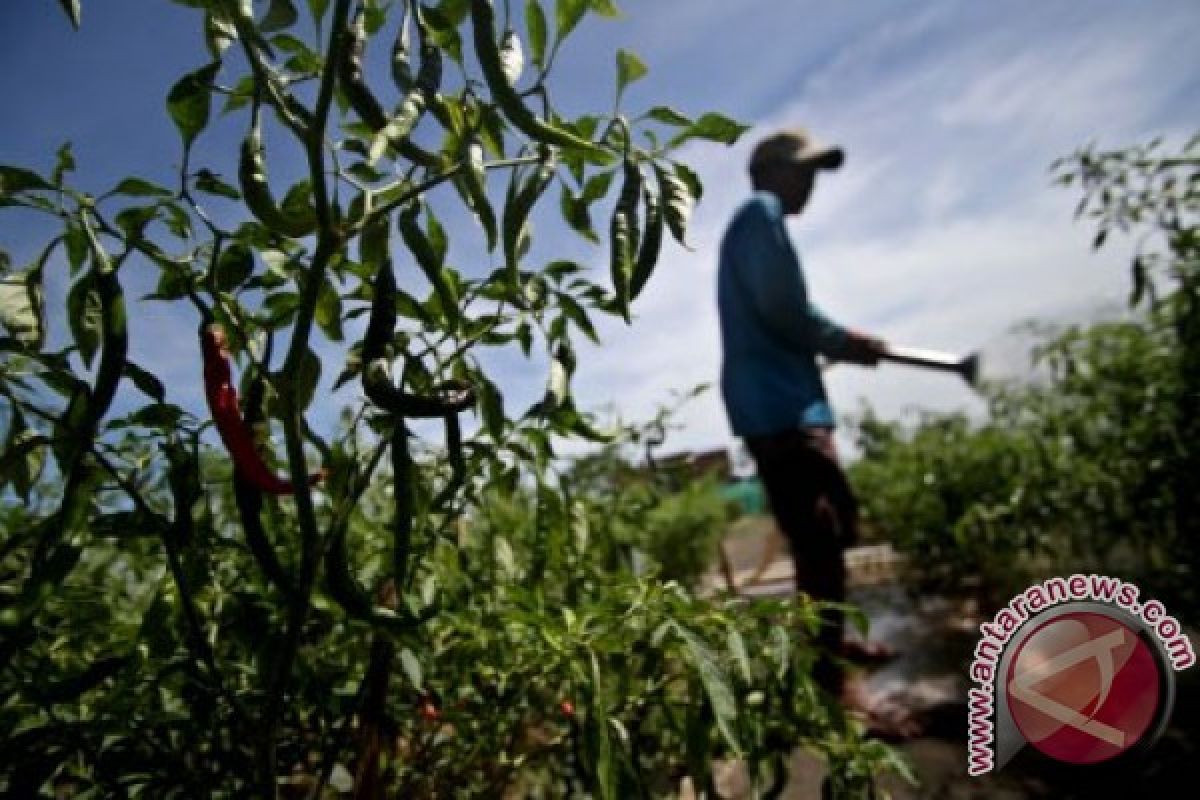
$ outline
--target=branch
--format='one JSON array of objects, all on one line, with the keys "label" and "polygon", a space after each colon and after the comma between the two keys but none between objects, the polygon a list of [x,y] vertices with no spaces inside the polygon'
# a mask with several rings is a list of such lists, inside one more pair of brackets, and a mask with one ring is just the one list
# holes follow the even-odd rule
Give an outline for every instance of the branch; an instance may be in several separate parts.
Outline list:
[{"label": "branch", "polygon": [[[459,163],[423,181],[375,210],[375,214],[386,214],[401,206],[405,205],[434,187],[453,178],[468,166],[465,161]],[[497,169],[508,168],[526,164],[538,163],[539,159],[536,155],[518,158],[504,159],[487,162],[483,165],[485,169]],[[350,230],[350,234],[359,232],[365,227],[367,220],[365,219]]]}]

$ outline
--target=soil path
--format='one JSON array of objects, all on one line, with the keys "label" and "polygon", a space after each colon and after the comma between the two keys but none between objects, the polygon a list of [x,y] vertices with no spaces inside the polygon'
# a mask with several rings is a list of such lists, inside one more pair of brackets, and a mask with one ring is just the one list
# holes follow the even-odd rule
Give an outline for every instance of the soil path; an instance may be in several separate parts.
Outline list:
[{"label": "soil path", "polygon": [[[927,724],[924,734],[899,746],[914,766],[921,785],[913,787],[898,779],[888,779],[883,786],[895,799],[930,798],[953,800],[1040,798],[1136,798],[1197,796],[1193,774],[1200,762],[1200,666],[1176,674],[1177,696],[1171,723],[1162,738],[1135,767],[1125,766],[1118,770],[1098,766],[1075,768],[1053,763],[1028,747],[1001,770],[976,779],[966,775],[967,668],[978,637],[978,614],[968,605],[937,597],[913,598],[896,580],[894,559],[876,550],[847,553],[851,574],[850,600],[865,611],[871,623],[871,637],[895,647],[899,657],[863,676],[872,700],[902,704],[923,714]],[[769,520],[744,520],[723,543],[728,566],[739,584],[761,571],[759,583],[743,588],[749,594],[780,596],[793,593],[787,548],[781,548],[763,571],[761,562],[771,530]],[[820,760],[799,750],[793,755],[790,781],[784,796],[790,800],[818,800],[824,767]],[[734,766],[718,782],[724,797],[750,797],[743,775]],[[724,576],[717,572],[704,581],[709,589],[725,588]],[[1190,631],[1193,643],[1200,643],[1195,631]]]}]

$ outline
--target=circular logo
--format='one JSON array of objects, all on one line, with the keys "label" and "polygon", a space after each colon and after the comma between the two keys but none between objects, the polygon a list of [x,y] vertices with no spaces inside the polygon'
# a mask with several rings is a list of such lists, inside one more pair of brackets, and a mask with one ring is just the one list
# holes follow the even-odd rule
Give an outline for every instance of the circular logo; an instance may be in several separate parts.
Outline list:
[{"label": "circular logo", "polygon": [[1152,728],[1163,703],[1163,667],[1156,652],[1140,633],[1110,615],[1088,611],[1077,611],[1060,614],[1038,626],[1021,644],[1011,660],[1006,678],[1008,704],[1011,716],[1024,738],[1041,752],[1057,760],[1077,764],[1090,764],[1113,759],[1138,744]]}]

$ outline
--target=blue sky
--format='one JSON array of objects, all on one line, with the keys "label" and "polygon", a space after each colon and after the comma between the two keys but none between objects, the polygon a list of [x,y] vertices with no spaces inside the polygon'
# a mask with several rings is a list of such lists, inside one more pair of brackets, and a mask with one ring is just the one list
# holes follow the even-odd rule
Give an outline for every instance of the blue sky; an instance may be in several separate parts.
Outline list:
[{"label": "blue sky", "polygon": [[[1200,50],[1193,45],[1200,5],[1179,1],[837,3],[698,0],[624,1],[620,21],[589,18],[573,36],[551,86],[568,111],[606,108],[611,101],[613,52],[620,46],[639,52],[651,71],[626,97],[630,110],[665,101],[689,114],[718,109],[755,126],[734,149],[699,143],[683,152],[707,184],[693,223],[693,252],[669,245],[656,277],[636,305],[634,326],[602,323],[603,347],[582,347],[575,392],[587,408],[616,404],[625,419],[645,417],[675,389],[717,379],[720,355],[715,312],[715,248],[728,215],[749,189],[743,166],[752,141],[777,126],[802,124],[847,148],[846,168],[821,178],[810,211],[791,226],[813,295],[833,318],[902,343],[964,351],[996,342],[1012,324],[1031,316],[1068,317],[1124,294],[1127,242],[1094,256],[1088,229],[1070,218],[1076,197],[1049,185],[1047,165],[1089,139],[1117,147],[1161,134],[1177,141],[1195,131],[1200,100]],[[49,168],[57,145],[70,139],[80,164],[76,185],[99,193],[130,173],[172,185],[179,141],[162,103],[177,76],[208,61],[194,11],[162,0],[84,0],[84,30],[74,34],[54,0],[11,0],[0,5],[0,91],[7,123],[0,134],[0,161]],[[889,416],[906,416],[919,408],[980,410],[978,401],[954,379],[891,366],[872,371],[840,366],[828,378],[838,411],[853,412],[865,401]],[[133,308],[134,358],[167,378],[169,400],[202,412],[193,318],[162,304],[139,303]],[[720,446],[732,442],[716,391],[689,405],[671,447]],[[495,360],[506,396],[518,411],[542,390],[544,363],[504,357]],[[197,162],[231,175],[232,155],[245,121],[233,116],[216,121],[197,146]],[[533,259],[570,255],[603,270],[606,251],[586,245],[544,217]],[[48,230],[30,216],[0,214],[0,244],[18,263],[30,259]],[[468,220],[445,219],[457,237],[450,261],[473,264],[482,257]],[[65,263],[49,271],[50,308],[61,308]],[[131,296],[145,291],[156,277],[147,267],[126,276]],[[299,169],[299,153],[284,153],[271,166],[282,180]],[[352,394],[324,401],[317,416],[327,423]]]}]

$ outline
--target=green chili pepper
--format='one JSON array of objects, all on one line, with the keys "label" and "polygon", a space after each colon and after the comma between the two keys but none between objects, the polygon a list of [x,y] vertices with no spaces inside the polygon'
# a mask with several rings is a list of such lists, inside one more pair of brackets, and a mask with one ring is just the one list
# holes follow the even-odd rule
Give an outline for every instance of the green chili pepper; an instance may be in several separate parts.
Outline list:
[{"label": "green chili pepper", "polygon": [[346,539],[348,523],[343,523],[335,526],[323,558],[327,589],[334,600],[353,616],[368,619],[372,617],[374,607],[369,597],[354,577],[348,560]]},{"label": "green chili pepper", "polygon": [[[440,84],[442,71],[440,50],[422,36],[421,63],[414,86],[407,88],[405,96],[391,119],[367,86],[363,70],[366,40],[365,9],[361,4],[343,33],[345,41],[342,51],[343,56],[338,66],[338,78],[348,102],[363,122],[376,133],[370,147],[369,158],[371,162],[377,161],[389,146],[395,147],[400,154],[414,163],[429,167],[440,166],[441,159],[408,140],[408,135],[421,116]],[[403,32],[398,39],[398,47],[403,38]],[[392,71],[395,77],[395,59]]]},{"label": "green chili pepper", "polygon": [[406,613],[402,615],[389,607],[375,604],[354,575],[347,547],[349,519],[348,515],[334,526],[328,543],[323,555],[323,563],[326,587],[331,597],[350,615],[376,626],[385,628],[399,633],[408,630],[424,621],[429,610],[415,617]]},{"label": "green chili pepper", "polygon": [[290,214],[283,211],[276,203],[270,189],[266,173],[262,137],[256,110],[250,132],[242,143],[239,165],[239,179],[245,204],[258,220],[271,230],[292,238],[299,238],[310,234],[316,229],[317,221],[315,213],[311,208],[302,214]]},{"label": "green chili pepper", "polygon": [[395,302],[396,284],[390,258],[387,254],[387,218],[380,215],[367,224],[360,240],[360,256],[365,264],[377,266],[371,310],[362,347],[362,383],[366,396],[381,409],[406,417],[421,418],[435,418],[465,410],[474,404],[475,395],[473,390],[461,383],[447,382],[437,387],[441,395],[430,397],[413,395],[395,387],[390,376],[390,355],[388,351],[393,337],[396,320]]},{"label": "green chili pepper", "polygon": [[377,131],[383,128],[387,122],[387,117],[383,108],[366,85],[363,69],[366,42],[365,5],[360,3],[351,19],[343,32],[344,41],[341,49],[343,57],[338,65],[338,78],[347,101],[364,123]]},{"label": "green chili pepper", "polygon": [[95,383],[91,394],[90,409],[91,425],[96,425],[107,412],[115,395],[118,383],[125,366],[128,345],[127,314],[123,292],[117,277],[116,268],[100,244],[87,214],[81,216],[86,237],[93,254],[97,291],[100,300],[103,337],[103,347]]},{"label": "green chili pepper", "polygon": [[193,541],[195,527],[191,509],[201,493],[197,472],[197,464],[185,448],[176,441],[170,440],[162,446],[168,457],[167,478],[172,497],[174,514],[173,518],[166,528],[171,536],[171,546],[175,548],[186,547]]},{"label": "green chili pepper", "polygon": [[391,452],[394,486],[395,512],[392,525],[393,533],[393,578],[398,589],[403,589],[406,585],[409,554],[413,524],[414,502],[412,462],[408,439],[409,433],[402,417],[396,419],[391,442]]},{"label": "green chili pepper", "polygon": [[455,185],[483,227],[487,241],[487,249],[490,253],[495,248],[498,235],[496,218],[487,195],[486,178],[486,171],[483,161],[483,147],[476,138],[472,137],[468,142],[464,151],[464,159],[466,166]]},{"label": "green chili pepper", "polygon": [[397,109],[385,125],[378,129],[370,147],[368,157],[372,163],[378,160],[390,145],[398,148],[405,142],[434,98],[440,85],[442,72],[441,51],[435,46],[424,41],[424,35],[421,50],[421,63],[414,86],[406,92]]},{"label": "green chili pepper", "polygon": [[634,300],[642,291],[658,261],[661,250],[665,225],[665,215],[663,207],[655,191],[648,184],[643,191],[645,209],[646,231],[640,246],[630,282],[630,301]]},{"label": "green chili pepper", "polygon": [[[250,551],[266,577],[286,595],[294,594],[294,584],[291,577],[283,566],[263,526],[261,515],[264,495],[255,485],[245,478],[240,470],[233,469],[234,497]],[[248,428],[254,429],[262,419],[265,379],[259,373],[250,383],[243,401],[243,418]]]},{"label": "green chili pepper", "polygon": [[101,308],[102,352],[93,386],[76,392],[62,417],[61,438],[63,445],[61,468],[66,477],[59,511],[42,531],[34,553],[32,574],[21,592],[21,612],[10,627],[18,629],[26,624],[78,562],[83,549],[65,538],[84,525],[98,475],[96,469],[83,457],[95,443],[100,423],[112,404],[125,365],[128,343],[126,310],[123,292],[117,276],[117,268],[99,241],[88,212],[83,212],[79,218],[92,257],[91,278],[95,282]]},{"label": "green chili pepper", "polygon": [[504,63],[496,40],[495,25],[495,12],[491,0],[471,0],[471,12],[475,50],[486,82],[496,103],[516,128],[537,142],[591,153],[608,157],[608,153],[596,144],[546,122],[539,118],[527,107],[506,76]]},{"label": "green chili pepper", "polygon": [[623,184],[610,223],[610,268],[617,306],[624,319],[629,322],[629,309],[631,282],[640,235],[638,227],[637,210],[643,181],[640,170],[633,159],[627,158],[624,163],[624,175]]},{"label": "green chili pepper", "polygon": [[446,436],[447,457],[451,468],[451,476],[446,484],[434,499],[431,507],[436,510],[445,510],[454,496],[465,483],[466,477],[466,466],[462,441],[460,424],[457,413],[444,415],[444,424]]},{"label": "green chili pepper", "polygon": [[82,523],[90,500],[83,488],[88,481],[90,471],[81,463],[84,452],[93,444],[100,422],[111,406],[125,365],[128,347],[127,314],[123,292],[117,276],[116,267],[100,243],[88,214],[83,212],[79,218],[93,260],[89,279],[94,281],[100,304],[102,336],[102,351],[93,387],[74,395],[63,416],[65,451],[63,470],[66,476],[62,505],[60,509],[60,526],[63,531],[71,530]]},{"label": "green chili pepper", "polygon": [[398,29],[396,38],[393,45],[390,64],[393,80],[401,92],[406,92],[413,87],[413,78],[411,66],[409,62],[409,22],[410,6],[406,0]]},{"label": "green chili pepper", "polygon": [[406,245],[416,260],[418,265],[435,290],[446,319],[451,326],[456,326],[459,320],[458,299],[448,280],[442,263],[421,226],[419,220],[421,207],[419,203],[413,203],[399,214],[399,230]]},{"label": "green chili pepper", "polygon": [[515,292],[519,292],[520,284],[519,258],[529,216],[540,197],[545,191],[556,173],[557,159],[555,151],[543,147],[538,168],[517,189],[517,176],[515,172],[507,194],[503,215],[503,249],[510,282]]},{"label": "green chili pepper", "polygon": [[375,360],[385,358],[394,334],[396,319],[395,297],[396,285],[390,257],[387,250],[389,226],[386,216],[376,216],[365,226],[360,238],[360,257],[365,266],[376,266],[372,305],[362,349],[362,361],[364,365]]}]

